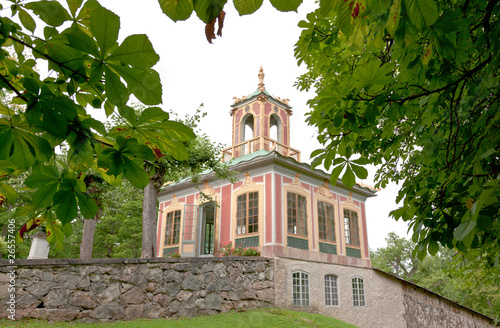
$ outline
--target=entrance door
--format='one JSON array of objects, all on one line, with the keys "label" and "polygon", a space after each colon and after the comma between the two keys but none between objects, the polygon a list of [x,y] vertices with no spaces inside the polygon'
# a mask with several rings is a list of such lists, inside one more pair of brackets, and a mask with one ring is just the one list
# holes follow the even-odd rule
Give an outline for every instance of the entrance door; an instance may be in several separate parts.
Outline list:
[{"label": "entrance door", "polygon": [[215,224],[215,218],[216,208],[214,202],[210,202],[200,206],[200,226],[199,230],[200,232],[199,255],[208,255],[213,254],[214,250]]}]

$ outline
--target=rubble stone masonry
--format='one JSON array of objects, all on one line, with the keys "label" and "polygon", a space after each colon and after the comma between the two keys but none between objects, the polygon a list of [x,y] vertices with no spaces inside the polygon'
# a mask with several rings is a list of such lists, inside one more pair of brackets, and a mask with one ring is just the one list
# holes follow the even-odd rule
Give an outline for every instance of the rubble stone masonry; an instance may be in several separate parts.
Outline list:
[{"label": "rubble stone masonry", "polygon": [[[93,259],[89,260],[67,259],[32,260],[17,260],[15,287],[15,319],[26,317],[57,321],[81,320],[86,322],[135,319],[143,317],[150,318],[180,317],[206,315],[229,311],[233,309],[268,307],[274,305],[273,261],[265,258],[249,257],[242,258],[120,259]],[[0,318],[5,318],[9,315],[7,302],[10,297],[8,289],[10,282],[6,261],[1,261],[0,266]]]}]

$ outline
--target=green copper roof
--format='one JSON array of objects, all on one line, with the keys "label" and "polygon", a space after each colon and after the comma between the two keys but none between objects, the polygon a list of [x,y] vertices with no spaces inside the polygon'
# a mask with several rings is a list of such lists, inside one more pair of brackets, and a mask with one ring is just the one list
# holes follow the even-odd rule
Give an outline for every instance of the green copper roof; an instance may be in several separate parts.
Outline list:
[{"label": "green copper roof", "polygon": [[264,149],[262,149],[255,152],[250,153],[230,160],[229,162],[228,160],[228,165],[231,166],[238,164],[242,162],[251,160],[257,157],[263,156],[268,154],[272,152],[273,151],[268,151]]},{"label": "green copper roof", "polygon": [[[247,99],[249,99],[261,93],[261,92],[258,87],[252,94],[247,97]],[[273,98],[274,100],[274,97],[273,97],[268,93],[266,89],[263,90],[264,94],[266,94],[268,96]]]}]

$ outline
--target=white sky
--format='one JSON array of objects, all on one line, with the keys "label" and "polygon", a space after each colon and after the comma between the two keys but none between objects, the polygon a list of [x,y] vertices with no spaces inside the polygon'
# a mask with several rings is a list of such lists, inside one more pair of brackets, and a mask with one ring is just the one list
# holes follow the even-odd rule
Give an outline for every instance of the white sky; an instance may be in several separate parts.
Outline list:
[{"label": "white sky", "polygon": [[[206,40],[204,32],[204,23],[193,14],[187,21],[174,23],[162,12],[157,0],[100,0],[102,5],[119,15],[121,19],[120,41],[130,34],[147,34],[160,57],[160,61],[155,67],[161,77],[163,88],[163,108],[175,110],[182,118],[184,113],[193,113],[200,104],[204,103],[204,111],[209,113],[202,121],[200,128],[214,141],[223,143],[229,146],[231,142],[231,118],[229,113],[234,95],[239,97],[252,93],[258,86],[258,69],[262,64],[265,74],[264,83],[268,92],[278,97],[291,99],[290,104],[293,108],[291,132],[291,146],[301,151],[303,161],[310,163],[309,154],[320,146],[315,137],[315,129],[305,123],[306,114],[309,110],[306,104],[307,100],[313,97],[312,93],[299,92],[293,85],[297,77],[305,71],[305,67],[297,67],[293,49],[301,31],[297,26],[299,21],[315,8],[314,1],[306,0],[299,8],[298,13],[282,13],[273,8],[267,0],[257,12],[251,15],[240,17],[233,6],[232,1],[228,1],[224,9],[226,13],[222,38],[218,37],[210,45]],[[395,185],[378,192],[378,196],[367,201],[368,234],[370,248],[375,249],[386,245],[385,238],[389,232],[394,231],[401,236],[406,236],[407,224],[389,219],[389,212],[397,207],[394,200],[398,189]],[[363,182],[373,185],[374,169],[371,168],[369,178]]]}]

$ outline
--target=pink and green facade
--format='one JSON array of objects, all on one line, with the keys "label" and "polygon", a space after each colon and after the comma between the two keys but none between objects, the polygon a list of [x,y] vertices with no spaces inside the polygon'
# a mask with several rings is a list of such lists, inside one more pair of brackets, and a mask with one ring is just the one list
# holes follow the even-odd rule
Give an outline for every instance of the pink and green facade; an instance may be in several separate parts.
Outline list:
[{"label": "pink and green facade", "polygon": [[218,256],[221,244],[231,242],[235,245],[256,247],[262,255],[303,259],[369,268],[371,264],[369,257],[365,200],[376,195],[374,190],[357,184],[351,189],[345,188],[340,181],[334,186],[329,185],[329,174],[319,170],[313,170],[308,164],[300,162],[300,152],[290,147],[290,120],[292,112],[287,99],[282,100],[269,95],[262,82],[253,94],[236,100],[232,107],[231,114],[233,118],[232,137],[232,146],[223,150],[222,161],[228,161],[238,180],[234,183],[219,179],[211,172],[202,177],[203,184],[197,186],[189,181],[182,181],[165,186],[159,194],[158,241],[158,256],[168,256],[177,252],[182,256]]}]

